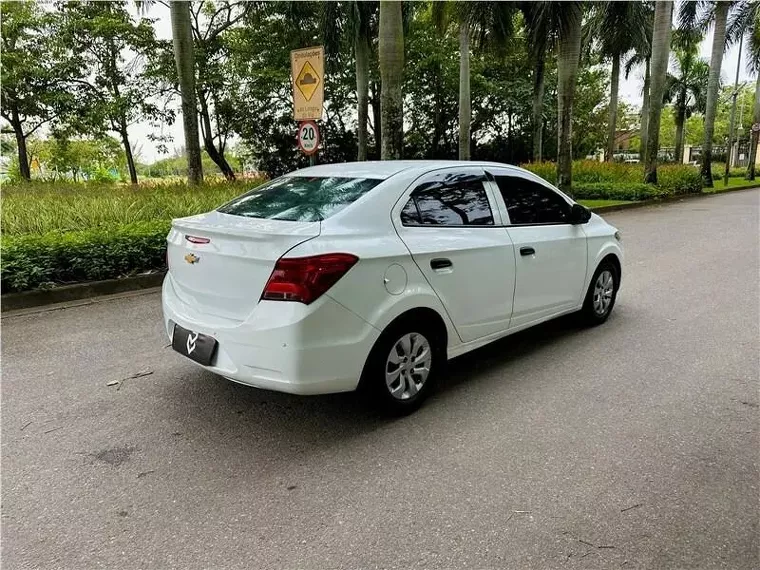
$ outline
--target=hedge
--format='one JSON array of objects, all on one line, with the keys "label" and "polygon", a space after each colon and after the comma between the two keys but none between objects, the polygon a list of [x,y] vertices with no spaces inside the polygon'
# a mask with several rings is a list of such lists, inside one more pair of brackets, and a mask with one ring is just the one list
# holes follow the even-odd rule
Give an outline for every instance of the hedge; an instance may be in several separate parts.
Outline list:
[{"label": "hedge", "polygon": [[39,235],[8,236],[3,238],[0,248],[2,259],[0,278],[3,293],[50,287],[55,285],[123,277],[150,270],[162,269],[165,265],[166,237],[171,225],[170,221],[138,222],[121,226],[72,232],[50,232]]},{"label": "hedge", "polygon": [[[643,165],[617,162],[602,162],[587,160],[573,161],[572,177],[574,198],[593,199],[580,193],[590,185],[604,184],[622,188],[616,195],[604,196],[600,198],[621,199],[618,195],[628,195],[633,192],[632,187],[622,190],[624,186],[633,185],[640,189],[644,178],[644,172]],[[676,195],[702,192],[702,182],[699,169],[690,165],[666,164],[658,166],[658,186],[662,194],[655,192],[655,198],[659,195]],[[541,162],[539,163],[529,163],[520,165],[551,183],[556,183],[556,162]]]},{"label": "hedge", "polygon": [[658,167],[657,171],[658,175],[658,186],[670,195],[680,195],[684,194],[701,193],[703,186],[703,182],[699,171],[697,167],[686,165],[663,165]]},{"label": "hedge", "polygon": [[656,186],[642,183],[606,183],[597,183],[577,184],[573,186],[573,198],[577,200],[580,199],[588,200],[595,199],[601,199],[635,201],[659,198],[670,195],[671,193]]}]

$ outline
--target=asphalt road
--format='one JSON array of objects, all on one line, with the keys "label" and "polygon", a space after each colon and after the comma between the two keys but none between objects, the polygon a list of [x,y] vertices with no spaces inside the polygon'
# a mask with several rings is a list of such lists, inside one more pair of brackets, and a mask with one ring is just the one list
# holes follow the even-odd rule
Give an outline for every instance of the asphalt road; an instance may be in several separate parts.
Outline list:
[{"label": "asphalt road", "polygon": [[[614,314],[603,327],[579,330],[566,319],[520,334],[449,364],[449,377],[423,409],[410,417],[389,421],[366,410],[349,395],[300,398],[243,387],[208,374],[165,347],[157,292],[66,309],[2,319],[2,568],[592,568],[759,568],[759,393],[760,303],[758,255],[760,192],[748,191],[607,215],[622,231],[627,254],[623,286]],[[107,385],[144,371],[151,374]]]}]

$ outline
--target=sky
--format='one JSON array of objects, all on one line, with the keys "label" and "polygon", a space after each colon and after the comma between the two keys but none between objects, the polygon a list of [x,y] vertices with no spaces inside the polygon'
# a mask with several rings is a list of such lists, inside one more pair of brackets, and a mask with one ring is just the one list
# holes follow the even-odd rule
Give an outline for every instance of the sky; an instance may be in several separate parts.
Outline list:
[{"label": "sky", "polygon": [[[138,123],[130,126],[129,132],[138,153],[138,160],[145,163],[150,163],[167,156],[159,154],[155,144],[149,140],[148,135],[155,130],[146,123]],[[644,68],[642,66],[633,70],[628,79],[621,76],[619,98],[637,108],[641,106]],[[160,39],[171,39],[171,28],[168,7],[157,3],[151,7],[148,17],[157,19],[155,23],[156,33]],[[721,77],[723,84],[733,84],[735,77],[739,52],[737,44],[725,52],[721,68]],[[173,125],[165,125],[164,133],[172,136],[173,142],[168,145],[170,149],[182,147],[184,143],[180,110],[177,102],[176,107],[177,117]],[[700,55],[709,61],[713,34],[711,29],[700,45]],[[739,77],[740,82],[749,81],[754,82],[756,77],[748,72],[746,66],[745,54],[742,54]],[[744,126],[749,129],[749,124]]]}]

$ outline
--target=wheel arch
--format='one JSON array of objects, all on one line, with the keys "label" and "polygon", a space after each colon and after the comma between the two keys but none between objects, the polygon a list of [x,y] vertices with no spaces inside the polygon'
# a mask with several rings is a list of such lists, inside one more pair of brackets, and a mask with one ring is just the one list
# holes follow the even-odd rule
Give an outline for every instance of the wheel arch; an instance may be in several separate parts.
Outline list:
[{"label": "wheel arch", "polygon": [[418,323],[423,322],[432,328],[436,336],[436,343],[441,353],[441,358],[445,361],[448,357],[448,345],[449,333],[446,322],[441,314],[437,311],[429,307],[417,307],[407,310],[397,316],[384,327],[380,335],[375,341],[365,361],[360,379],[359,385],[357,389],[361,390],[365,382],[367,365],[372,359],[378,346],[383,342],[391,332],[401,327],[408,326],[413,323]]}]

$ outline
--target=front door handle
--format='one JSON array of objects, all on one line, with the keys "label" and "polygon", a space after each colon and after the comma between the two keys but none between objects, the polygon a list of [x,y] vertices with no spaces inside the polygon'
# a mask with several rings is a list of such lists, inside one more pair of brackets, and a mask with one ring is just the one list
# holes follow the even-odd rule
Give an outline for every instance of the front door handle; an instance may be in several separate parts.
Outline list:
[{"label": "front door handle", "polygon": [[523,256],[535,255],[535,249],[532,247],[521,247],[520,250],[520,254]]},{"label": "front door handle", "polygon": [[435,258],[430,261],[430,265],[433,270],[443,269],[452,267],[452,263],[449,259],[443,258]]}]

